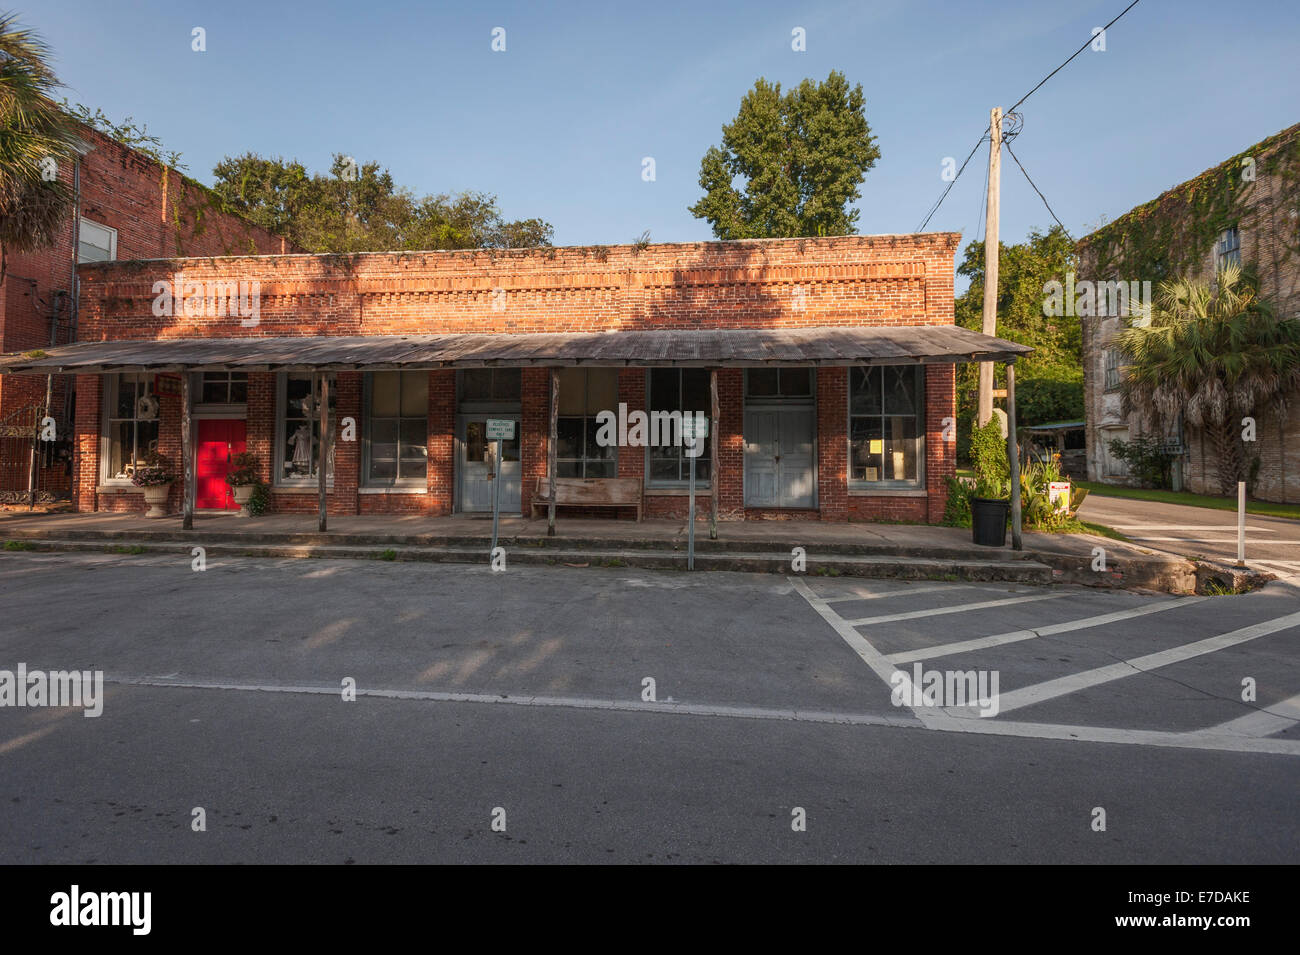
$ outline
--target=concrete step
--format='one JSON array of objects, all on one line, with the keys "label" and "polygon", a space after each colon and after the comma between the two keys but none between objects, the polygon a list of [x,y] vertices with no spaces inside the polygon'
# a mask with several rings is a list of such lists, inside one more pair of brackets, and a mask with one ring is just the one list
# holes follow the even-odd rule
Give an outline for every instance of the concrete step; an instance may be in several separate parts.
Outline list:
[{"label": "concrete step", "polygon": [[[849,554],[822,555],[809,553],[805,575],[875,578],[999,581],[1047,584],[1053,580],[1052,568],[1037,561]],[[489,546],[442,545],[429,547],[402,545],[293,544],[223,543],[205,539],[202,543],[207,559],[225,556],[293,558],[390,560],[489,564]],[[563,549],[504,545],[508,567],[512,564],[686,570],[687,554],[667,547],[594,548],[568,547]],[[24,539],[34,549],[46,551],[89,551],[117,553],[178,554],[188,560],[198,542],[135,538],[105,539],[52,537]],[[783,551],[696,552],[695,569],[791,574],[791,555]]]}]

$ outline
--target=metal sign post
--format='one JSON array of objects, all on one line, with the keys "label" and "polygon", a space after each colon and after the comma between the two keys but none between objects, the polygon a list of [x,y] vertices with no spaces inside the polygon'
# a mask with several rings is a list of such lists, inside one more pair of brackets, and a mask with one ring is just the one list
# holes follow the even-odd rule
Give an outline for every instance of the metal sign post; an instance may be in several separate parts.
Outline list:
[{"label": "metal sign post", "polygon": [[708,432],[708,418],[687,413],[682,420],[682,437],[687,446],[687,454],[690,460],[689,469],[688,504],[688,570],[694,571],[695,508],[696,476],[696,462],[703,449],[703,441]]},{"label": "metal sign post", "polygon": [[495,553],[498,543],[499,511],[501,475],[503,456],[503,441],[513,438],[515,421],[508,419],[488,419],[486,430],[486,438],[495,444],[493,479],[493,524],[490,556]]}]

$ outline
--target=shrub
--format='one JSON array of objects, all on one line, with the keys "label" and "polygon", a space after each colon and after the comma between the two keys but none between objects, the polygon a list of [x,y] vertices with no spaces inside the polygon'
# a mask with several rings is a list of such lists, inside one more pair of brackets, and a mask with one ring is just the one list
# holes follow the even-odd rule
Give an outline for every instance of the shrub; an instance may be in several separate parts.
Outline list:
[{"label": "shrub", "polygon": [[946,477],[947,497],[942,521],[943,525],[953,527],[971,527],[971,499],[973,495],[973,489],[968,485],[954,477]]},{"label": "shrub", "polygon": [[975,498],[1002,499],[1009,495],[1010,485],[1006,440],[1003,436],[996,416],[983,426],[973,428],[971,440],[971,461],[976,474]]},{"label": "shrub", "polygon": [[248,513],[252,516],[259,516],[269,511],[271,507],[270,487],[265,483],[260,481],[255,481],[253,491],[247,504]]},{"label": "shrub", "polygon": [[1112,440],[1108,446],[1111,454],[1127,464],[1132,475],[1144,486],[1167,490],[1172,484],[1172,466],[1177,456],[1167,450],[1165,443],[1153,437],[1139,437],[1130,441]]},{"label": "shrub", "polygon": [[250,452],[241,452],[234,455],[232,459],[233,469],[226,475],[226,482],[233,487],[238,487],[254,485],[258,482],[258,459],[256,455]]},{"label": "shrub", "polygon": [[145,465],[134,469],[131,479],[133,485],[139,487],[153,487],[166,485],[171,483],[175,480],[176,474],[174,469],[166,458],[159,454],[155,453],[147,457]]}]

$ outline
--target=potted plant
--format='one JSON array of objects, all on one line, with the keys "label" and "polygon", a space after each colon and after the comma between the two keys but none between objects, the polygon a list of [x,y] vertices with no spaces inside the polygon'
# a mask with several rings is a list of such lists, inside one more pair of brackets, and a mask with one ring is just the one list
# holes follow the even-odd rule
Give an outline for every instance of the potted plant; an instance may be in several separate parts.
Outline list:
[{"label": "potted plant", "polygon": [[248,504],[258,484],[258,459],[255,454],[248,452],[241,452],[234,455],[232,459],[233,469],[226,475],[226,481],[231,488],[235,501],[240,506],[239,517],[250,517]]},{"label": "potted plant", "polygon": [[1006,532],[1010,510],[1010,473],[1005,440],[996,416],[982,427],[976,427],[972,433],[970,451],[976,479],[974,494],[971,500],[971,522],[973,543],[983,546],[1005,546]]},{"label": "potted plant", "polygon": [[175,473],[170,464],[162,455],[153,452],[146,460],[145,464],[134,469],[131,478],[132,483],[143,490],[146,504],[149,506],[145,516],[149,518],[161,518],[166,516],[166,507],[171,485],[175,479]]}]

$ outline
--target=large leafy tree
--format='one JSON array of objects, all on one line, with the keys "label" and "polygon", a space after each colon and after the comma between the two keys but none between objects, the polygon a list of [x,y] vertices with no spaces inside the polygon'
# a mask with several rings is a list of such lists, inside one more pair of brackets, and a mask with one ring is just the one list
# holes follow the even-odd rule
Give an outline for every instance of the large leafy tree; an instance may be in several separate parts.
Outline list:
[{"label": "large leafy tree", "polygon": [[1285,414],[1288,394],[1300,386],[1300,319],[1278,319],[1267,301],[1260,298],[1234,265],[1220,271],[1213,282],[1183,279],[1161,284],[1147,325],[1126,328],[1115,339],[1122,358],[1121,394],[1125,412],[1136,412],[1148,422],[1170,428],[1181,414],[1186,424],[1205,433],[1215,450],[1220,493],[1228,496],[1247,475],[1246,455],[1242,440],[1243,417],[1256,417],[1269,408]]},{"label": "large leafy tree", "polygon": [[270,159],[250,153],[224,159],[214,168],[214,190],[229,207],[258,225],[287,236],[307,251],[335,253],[435,249],[548,247],[554,231],[551,225],[540,219],[509,221],[503,219],[494,196],[476,192],[418,197],[407,188],[397,186],[390,173],[374,161],[354,165],[347,157],[335,154],[329,174],[310,174],[298,160]]},{"label": "large leafy tree", "polygon": [[[1076,266],[1074,244],[1058,225],[1045,232],[1031,231],[1023,243],[999,246],[999,273],[997,307],[997,337],[1034,347],[1035,352],[1017,362],[1017,422],[1028,425],[1079,419],[1084,415],[1080,319],[1076,316],[1044,316],[1045,283],[1064,280],[1065,274]],[[984,287],[984,242],[971,241],[956,272],[970,280],[969,288],[955,301],[956,324],[981,331]],[[958,365],[957,379],[958,415],[958,454],[964,457],[977,402],[978,364]]]},{"label": "large leafy tree", "polygon": [[855,232],[859,211],[848,206],[861,196],[858,188],[880,155],[865,115],[865,100],[860,84],[851,88],[842,73],[833,71],[823,83],[806,79],[783,95],[780,86],[760,79],[743,98],[736,119],[722,128],[722,145],[711,147],[702,159],[699,182],[706,194],[688,211],[709,221],[718,239],[844,235]]},{"label": "large leafy tree", "polygon": [[13,15],[0,16],[0,279],[4,273],[4,256],[9,250],[30,251],[50,245],[69,214],[71,197],[66,185],[49,174],[71,158],[76,126],[51,97],[60,84],[47,63],[49,52],[42,40],[19,25]]}]

